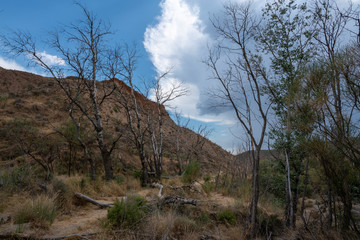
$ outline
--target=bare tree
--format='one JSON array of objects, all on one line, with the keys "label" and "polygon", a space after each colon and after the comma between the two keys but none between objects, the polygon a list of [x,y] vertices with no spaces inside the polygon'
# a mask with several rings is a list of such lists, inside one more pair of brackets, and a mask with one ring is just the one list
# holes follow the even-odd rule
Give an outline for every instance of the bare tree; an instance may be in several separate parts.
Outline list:
[{"label": "bare tree", "polygon": [[[80,144],[83,148],[85,158],[90,161],[92,178],[95,179],[95,165],[93,157],[85,143],[81,138],[79,122],[74,115],[75,111],[79,113],[85,117],[93,128],[96,134],[97,146],[100,152],[105,172],[105,177],[107,181],[113,178],[113,173],[111,159],[111,155],[120,137],[119,135],[113,139],[106,139],[104,132],[103,117],[101,111],[101,107],[105,100],[113,93],[114,89],[98,82],[98,78],[102,75],[104,68],[102,60],[104,52],[106,48],[105,44],[106,38],[110,33],[110,27],[106,25],[91,12],[81,5],[77,4],[82,10],[84,16],[83,20],[76,24],[72,24],[61,31],[53,34],[49,45],[60,54],[65,67],[58,65],[53,65],[47,62],[43,52],[39,51],[31,35],[25,32],[15,32],[11,37],[3,36],[2,41],[7,50],[12,54],[25,55],[31,63],[40,66],[52,76],[62,90],[69,102],[69,114],[77,130],[77,137]],[[74,78],[64,78],[65,73],[75,74]]]},{"label": "bare tree", "polygon": [[131,133],[132,137],[130,138],[136,147],[142,167],[142,171],[141,182],[142,186],[146,186],[149,181],[148,171],[149,163],[145,152],[146,136],[148,132],[148,127],[146,120],[145,108],[144,104],[146,97],[138,92],[135,84],[134,79],[137,57],[136,47],[132,48],[127,46],[123,49],[118,49],[116,57],[115,55],[116,63],[112,68],[115,75],[119,75],[123,82],[118,81],[115,82],[116,90],[115,103],[120,105],[125,111],[127,118],[127,124]]},{"label": "bare tree", "polygon": [[[252,17],[253,15],[250,4],[243,5],[230,3],[224,6],[224,12],[221,18],[214,17],[212,20],[213,25],[218,35],[222,40],[217,49],[211,50],[207,62],[213,74],[213,78],[220,84],[220,89],[218,89],[217,96],[231,106],[234,111],[239,122],[250,139],[252,160],[253,161],[252,178],[252,197],[249,212],[249,218],[251,225],[251,234],[253,238],[256,235],[257,227],[257,208],[259,197],[259,164],[261,148],[263,144],[268,121],[267,116],[269,108],[265,103],[265,99],[261,87],[262,76],[259,72],[260,59],[253,55],[250,51],[250,43],[254,38],[254,33],[258,26],[258,21]],[[255,121],[261,130],[259,134],[255,133],[254,128]],[[225,60],[222,62],[222,53]]]},{"label": "bare tree", "polygon": [[184,130],[184,128],[187,128],[190,120],[189,118],[186,122],[182,122],[181,118],[181,114],[177,111],[175,110],[174,116],[175,116],[176,125],[174,125],[174,129],[172,129],[176,132],[173,134],[172,135],[172,142],[174,142],[175,146],[175,151],[178,168],[178,174],[181,175],[184,169],[184,165],[181,148],[180,146],[184,144],[181,141],[181,135],[183,134]]},{"label": "bare tree", "polygon": [[164,124],[164,117],[167,113],[164,107],[171,101],[187,94],[187,90],[181,82],[170,82],[165,90],[163,81],[168,80],[166,77],[168,73],[168,71],[156,78],[155,88],[153,90],[156,105],[156,109],[149,108],[148,110],[151,117],[148,119],[149,129],[151,137],[151,142],[156,175],[159,180],[162,174],[163,142],[164,140],[163,126]]}]

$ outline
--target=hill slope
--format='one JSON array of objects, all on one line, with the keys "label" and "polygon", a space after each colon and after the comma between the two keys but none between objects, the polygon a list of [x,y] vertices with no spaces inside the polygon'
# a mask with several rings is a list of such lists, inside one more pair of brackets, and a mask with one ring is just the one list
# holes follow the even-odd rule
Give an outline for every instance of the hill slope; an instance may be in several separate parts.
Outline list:
[{"label": "hill slope", "polygon": [[[27,148],[43,146],[44,142],[48,144],[43,148],[48,148],[47,154],[42,155],[37,149],[33,149],[34,154],[46,159],[53,157],[52,162],[60,161],[66,157],[75,161],[74,165],[81,165],[81,152],[78,148],[75,152],[71,154],[70,143],[62,136],[71,123],[68,113],[68,101],[61,90],[53,79],[36,75],[30,73],[0,68],[0,159],[3,165],[12,165],[14,160],[27,157],[23,149]],[[219,161],[226,161],[233,156],[207,139],[188,129],[178,127],[164,110],[164,156],[165,170],[169,173],[175,173],[177,168],[176,156],[181,156],[184,161],[196,160],[200,162],[202,169],[208,172],[216,171]],[[113,160],[118,171],[125,166],[139,167],[139,161],[129,133],[125,111],[113,102],[109,101],[102,105],[101,110],[104,117],[103,122],[108,130],[106,134],[124,133],[113,156]],[[139,93],[135,93],[137,98],[143,107],[155,104]],[[39,134],[33,139],[41,139],[41,144],[27,143],[25,139],[35,132]],[[88,141],[96,153],[95,141],[90,128],[88,128]],[[123,82],[116,80],[117,84],[128,94],[130,90]],[[177,134],[180,147],[176,153],[175,139]],[[56,145],[56,154],[48,152]],[[25,125],[20,127],[18,131],[14,133],[14,126]],[[72,141],[74,148],[78,147],[76,141]],[[104,84],[111,83],[104,80]],[[76,155],[69,158],[69,154]],[[149,145],[147,151],[151,151]],[[11,135],[7,133],[11,130]]]}]

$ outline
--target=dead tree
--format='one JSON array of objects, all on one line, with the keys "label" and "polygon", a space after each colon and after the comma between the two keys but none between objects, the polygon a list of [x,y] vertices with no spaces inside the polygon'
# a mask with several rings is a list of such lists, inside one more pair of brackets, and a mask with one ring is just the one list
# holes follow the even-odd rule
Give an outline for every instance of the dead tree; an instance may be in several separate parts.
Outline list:
[{"label": "dead tree", "polygon": [[119,75],[123,82],[117,81],[114,84],[116,88],[115,95],[115,103],[121,106],[125,111],[127,118],[127,124],[132,135],[131,140],[134,144],[137,150],[141,162],[142,170],[141,182],[142,186],[146,186],[149,182],[148,168],[149,166],[145,150],[146,136],[148,133],[148,126],[146,122],[145,105],[148,100],[145,96],[136,91],[136,87],[134,82],[134,78],[137,55],[136,48],[131,48],[127,46],[123,49],[119,49],[115,57],[117,62],[113,69],[115,75]]},{"label": "dead tree", "polygon": [[156,105],[156,109],[148,108],[149,113],[148,124],[151,137],[151,142],[156,175],[158,179],[160,179],[163,171],[162,166],[163,150],[164,132],[163,134],[164,117],[167,113],[165,107],[169,102],[175,99],[187,94],[187,90],[181,82],[171,82],[169,89],[165,89],[163,81],[172,81],[166,78],[168,71],[156,78],[155,88],[153,90]]},{"label": "dead tree", "polygon": [[[119,135],[113,139],[107,139],[104,127],[101,107],[105,100],[113,93],[114,89],[98,82],[99,76],[104,76],[103,71],[105,68],[102,64],[102,57],[106,49],[105,45],[106,37],[111,33],[109,28],[91,12],[81,5],[77,4],[81,9],[84,16],[83,20],[76,24],[72,24],[60,32],[54,33],[49,44],[61,57],[62,65],[54,65],[47,62],[43,52],[38,49],[31,35],[25,32],[15,32],[10,37],[2,36],[2,42],[6,49],[13,54],[24,55],[28,58],[30,63],[41,67],[51,75],[66,96],[69,103],[69,114],[75,125],[77,130],[77,137],[80,144],[83,148],[85,157],[89,160],[91,167],[92,178],[95,179],[95,169],[94,158],[90,152],[89,147],[82,141],[79,126],[79,122],[76,118],[74,112],[83,116],[92,127],[95,133],[97,142],[105,172],[105,177],[107,181],[113,178],[113,173],[111,159],[111,155],[120,137]],[[71,78],[65,78],[65,74],[73,74],[76,76]],[[71,48],[68,48],[65,42],[70,43]]]},{"label": "dead tree", "polygon": [[[253,238],[256,235],[257,227],[257,208],[259,197],[259,164],[261,148],[263,144],[267,127],[267,117],[269,106],[265,104],[265,100],[262,92],[261,85],[262,77],[258,73],[258,67],[261,63],[261,59],[257,58],[251,53],[249,48],[250,42],[254,40],[254,32],[258,26],[258,22],[254,18],[249,4],[243,5],[229,3],[224,6],[224,14],[220,17],[213,17],[212,22],[213,26],[221,40],[218,48],[211,50],[206,63],[213,73],[213,78],[218,82],[219,86],[218,91],[213,93],[226,105],[233,109],[237,119],[250,139],[251,149],[251,155],[253,163],[252,176],[252,195],[249,213],[249,218],[251,225],[251,234]],[[255,134],[254,127],[256,121],[261,134]]]}]

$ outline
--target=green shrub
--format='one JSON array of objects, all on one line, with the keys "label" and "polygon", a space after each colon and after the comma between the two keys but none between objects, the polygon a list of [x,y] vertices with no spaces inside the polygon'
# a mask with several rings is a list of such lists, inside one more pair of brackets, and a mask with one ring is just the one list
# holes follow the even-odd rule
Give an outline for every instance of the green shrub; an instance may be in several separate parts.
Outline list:
[{"label": "green shrub", "polygon": [[212,177],[208,174],[206,174],[203,178],[204,182],[210,182],[211,178]]},{"label": "green shrub", "polygon": [[283,224],[281,220],[278,215],[274,214],[271,214],[269,215],[260,211],[259,212],[259,213],[260,232],[265,234],[268,232],[277,232],[282,229],[283,229]]},{"label": "green shrub", "polygon": [[22,189],[29,189],[31,188],[35,178],[34,173],[30,166],[27,164],[22,164],[17,167],[10,169],[6,171],[2,174],[0,176],[1,180],[4,190],[10,191],[14,191]]},{"label": "green shrub", "polygon": [[214,190],[215,187],[213,182],[205,182],[202,186],[203,191],[208,194],[209,193]]},{"label": "green shrub", "polygon": [[8,98],[10,98],[6,95],[0,95],[0,107],[5,107],[8,101]]},{"label": "green shrub", "polygon": [[142,171],[140,170],[134,170],[133,172],[133,176],[137,179],[141,179],[142,177]]},{"label": "green shrub", "polygon": [[54,203],[53,199],[50,198],[44,195],[40,195],[34,199],[29,200],[19,208],[15,214],[14,220],[16,224],[30,223],[34,226],[46,228],[50,226],[54,221],[56,217],[57,213],[57,209]]},{"label": "green shrub", "polygon": [[108,221],[110,225],[116,227],[120,226],[124,227],[128,227],[133,225],[140,221],[145,215],[147,211],[147,207],[144,198],[140,196],[130,196],[125,200],[117,201],[112,208],[108,210],[107,217]]},{"label": "green shrub", "polygon": [[186,167],[184,172],[182,176],[182,181],[185,183],[190,183],[198,177],[200,176],[200,166],[198,162],[196,161],[191,161]]},{"label": "green shrub", "polygon": [[228,209],[222,209],[217,215],[217,220],[224,224],[236,225],[236,216],[234,212]]},{"label": "green shrub", "polygon": [[115,182],[120,185],[124,183],[125,182],[125,178],[122,176],[115,176],[114,179]]},{"label": "green shrub", "polygon": [[198,220],[201,224],[205,224],[205,225],[210,223],[211,221],[210,216],[206,213],[202,213],[200,217],[199,216]]}]

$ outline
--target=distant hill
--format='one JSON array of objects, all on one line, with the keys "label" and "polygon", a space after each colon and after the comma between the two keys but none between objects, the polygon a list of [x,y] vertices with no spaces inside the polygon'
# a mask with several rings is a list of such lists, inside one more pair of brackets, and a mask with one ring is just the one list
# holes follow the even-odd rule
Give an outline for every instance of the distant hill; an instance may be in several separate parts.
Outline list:
[{"label": "distant hill", "polygon": [[[30,73],[0,68],[0,163],[7,166],[12,165],[20,159],[26,158],[24,152],[19,150],[20,140],[15,138],[5,137],[9,123],[19,120],[26,121],[32,124],[35,129],[42,134],[52,136],[58,150],[56,157],[60,159],[68,155],[68,147],[66,141],[56,131],[71,123],[67,108],[68,102],[63,93],[55,81],[48,77],[44,77]],[[216,170],[220,162],[229,161],[233,156],[219,146],[197,134],[192,130],[178,127],[163,108],[165,121],[164,126],[164,168],[167,173],[176,173],[175,135],[179,134],[179,138],[181,155],[184,159],[191,160],[198,160],[202,168],[205,172],[212,172]],[[109,129],[108,134],[114,134],[117,132],[123,132],[124,134],[120,141],[118,149],[113,153],[113,161],[117,167],[114,169],[119,171],[125,166],[139,167],[139,161],[129,133],[125,111],[109,101],[104,103],[101,108],[104,117],[103,121],[105,126]],[[136,96],[143,106],[155,105],[156,104],[137,92]],[[120,80],[116,80],[116,84],[123,87],[124,90],[129,92],[130,88]],[[74,154],[77,161],[81,161],[81,149]],[[91,133],[89,130],[89,144],[91,144]],[[110,84],[109,80],[100,83],[103,84]],[[93,143],[93,151],[96,152],[96,148]]]},{"label": "distant hill", "polygon": [[[261,160],[274,159],[280,156],[278,152],[274,150],[261,150],[260,155]],[[241,153],[236,156],[237,159],[241,161],[247,161],[251,156],[249,155],[253,152],[251,151],[248,151]]]}]

